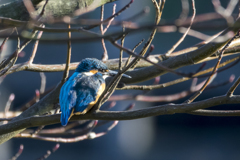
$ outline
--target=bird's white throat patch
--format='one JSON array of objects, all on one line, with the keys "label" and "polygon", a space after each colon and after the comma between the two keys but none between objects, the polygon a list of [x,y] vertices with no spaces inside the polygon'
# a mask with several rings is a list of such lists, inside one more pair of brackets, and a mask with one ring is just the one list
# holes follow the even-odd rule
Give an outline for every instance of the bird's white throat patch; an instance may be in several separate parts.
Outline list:
[{"label": "bird's white throat patch", "polygon": [[[88,76],[92,76],[96,73],[90,72],[83,72],[84,75]],[[112,77],[110,75],[104,74],[102,75],[104,76],[102,76],[104,80],[108,77]]]},{"label": "bird's white throat patch", "polygon": [[103,79],[105,80],[107,78],[111,76],[107,75],[103,75]]},{"label": "bird's white throat patch", "polygon": [[91,76],[95,74],[92,72],[83,72],[83,74],[87,76]]}]

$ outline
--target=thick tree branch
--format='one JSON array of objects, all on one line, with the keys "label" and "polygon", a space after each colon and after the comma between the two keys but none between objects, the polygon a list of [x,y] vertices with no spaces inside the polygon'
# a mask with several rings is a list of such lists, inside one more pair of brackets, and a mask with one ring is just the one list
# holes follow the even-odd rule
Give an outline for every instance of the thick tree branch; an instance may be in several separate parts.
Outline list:
[{"label": "thick tree branch", "polygon": [[[188,104],[170,104],[153,107],[151,107],[144,109],[128,111],[97,111],[92,113],[88,113],[83,115],[74,116],[70,119],[72,120],[84,120],[88,119],[99,120],[129,120],[142,118],[161,115],[165,115],[179,113],[186,113],[194,110],[207,108],[219,105],[228,104],[235,104],[240,103],[240,96],[238,95],[239,96],[234,96],[230,97],[224,96],[215,97],[205,100]],[[7,124],[0,126],[0,133],[1,137],[2,135],[10,132],[10,133],[19,132],[19,130],[21,130],[25,128],[33,127],[43,125],[49,125],[53,124],[60,123],[60,114],[56,114],[58,115],[42,116],[38,116],[30,117],[23,119],[17,120],[10,122]]]},{"label": "thick tree branch", "polygon": [[[46,6],[45,9],[44,13],[41,18],[47,19],[49,15],[54,17],[55,18],[61,18],[65,16],[74,16],[75,14],[79,15],[90,11],[106,3],[116,1],[114,0],[73,0],[69,1],[65,0],[59,0],[55,1],[49,1]],[[3,17],[12,18],[12,19],[28,21],[29,19],[29,14],[22,0],[15,0],[15,1],[1,5],[0,8],[0,16]],[[45,1],[43,0],[31,0],[32,3],[36,10],[35,13],[31,13],[38,16],[42,11],[43,6],[44,8]]]}]

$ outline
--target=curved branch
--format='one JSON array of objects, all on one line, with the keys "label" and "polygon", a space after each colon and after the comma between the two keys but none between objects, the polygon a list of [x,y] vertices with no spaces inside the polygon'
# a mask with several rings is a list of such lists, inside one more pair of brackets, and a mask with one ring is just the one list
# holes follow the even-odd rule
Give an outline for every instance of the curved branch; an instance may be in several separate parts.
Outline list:
[{"label": "curved branch", "polygon": [[[196,102],[189,104],[170,104],[151,107],[144,109],[129,111],[97,111],[93,113],[89,113],[82,115],[76,115],[71,118],[71,120],[84,120],[88,119],[99,120],[129,120],[142,118],[154,116],[171,114],[180,113],[187,113],[194,110],[207,108],[210,107],[225,104],[235,104],[240,103],[240,97],[239,95],[237,96],[228,97],[226,96],[222,96],[214,97],[209,99]],[[36,116],[10,122],[7,124],[0,126],[0,135],[24,129],[24,128],[40,126],[41,125],[48,125],[53,124],[60,123],[60,114],[56,114],[58,115],[42,116]]]},{"label": "curved branch", "polygon": [[[15,65],[6,73],[9,74],[16,72],[23,71],[43,72],[53,72],[64,71],[65,67],[65,64],[55,64],[51,65],[45,64],[35,64],[29,65],[26,63],[20,63]],[[117,70],[119,65],[119,60],[117,59],[110,59],[105,62],[109,69],[113,70]],[[238,46],[234,46],[227,49],[226,50],[224,54],[224,56],[228,56],[232,55],[237,54],[240,52],[240,47]],[[161,57],[161,54],[156,54],[158,55],[152,55],[148,57],[149,60],[155,63],[158,63],[162,61],[162,60],[158,58]],[[136,68],[140,68],[152,66],[151,64],[143,60],[140,60],[140,63],[137,64]],[[200,63],[216,59],[217,58],[214,54],[214,56],[208,57],[201,61],[198,62]],[[70,64],[69,69],[72,70],[76,69],[76,68],[79,63],[77,62]],[[127,59],[128,58],[123,58],[123,63],[126,63]],[[181,54],[190,53],[183,50]]]}]

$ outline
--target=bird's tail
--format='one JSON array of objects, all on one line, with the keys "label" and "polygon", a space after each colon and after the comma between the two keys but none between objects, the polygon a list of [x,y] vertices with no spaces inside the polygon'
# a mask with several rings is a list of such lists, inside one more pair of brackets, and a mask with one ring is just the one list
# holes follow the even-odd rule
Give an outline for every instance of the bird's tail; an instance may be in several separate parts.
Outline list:
[{"label": "bird's tail", "polygon": [[72,117],[73,113],[73,108],[70,110],[66,110],[66,111],[61,113],[61,124],[64,126],[66,126],[70,118]]}]

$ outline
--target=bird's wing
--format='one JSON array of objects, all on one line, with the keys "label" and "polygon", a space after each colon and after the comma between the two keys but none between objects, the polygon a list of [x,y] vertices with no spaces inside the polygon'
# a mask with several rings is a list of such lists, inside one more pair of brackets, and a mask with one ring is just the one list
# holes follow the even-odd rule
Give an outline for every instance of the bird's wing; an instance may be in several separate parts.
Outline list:
[{"label": "bird's wing", "polygon": [[76,106],[74,112],[87,113],[85,112],[91,108],[88,108],[90,103],[95,102],[96,100],[96,91],[91,91],[91,89],[83,90],[85,89],[80,89],[79,91],[78,89],[77,99]]},{"label": "bird's wing", "polygon": [[75,86],[76,80],[74,79],[81,77],[81,75],[74,73],[63,85],[60,92],[59,98],[60,108],[62,113],[61,114],[61,124],[65,126],[66,125],[67,125],[69,119],[72,113],[74,107],[76,103],[77,97],[77,91],[73,89],[74,84]]},{"label": "bird's wing", "polygon": [[63,86],[62,86],[59,98],[62,113],[61,116],[61,121],[62,125],[66,125],[73,112],[79,112],[84,114],[85,113],[97,102],[98,98],[105,88],[105,84],[103,79],[96,76],[87,76],[83,74],[76,73],[75,72]]}]

